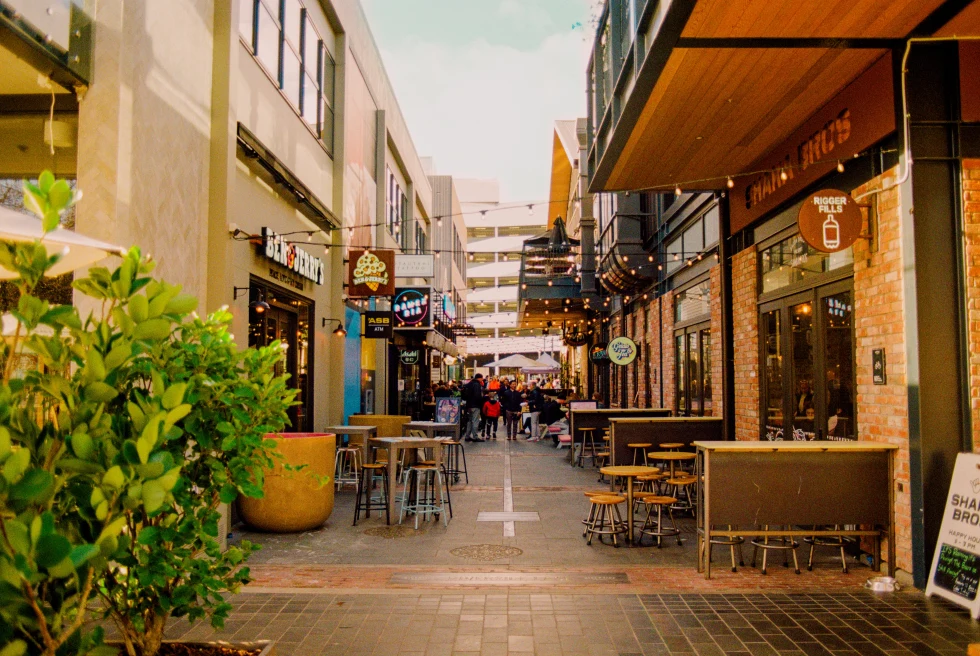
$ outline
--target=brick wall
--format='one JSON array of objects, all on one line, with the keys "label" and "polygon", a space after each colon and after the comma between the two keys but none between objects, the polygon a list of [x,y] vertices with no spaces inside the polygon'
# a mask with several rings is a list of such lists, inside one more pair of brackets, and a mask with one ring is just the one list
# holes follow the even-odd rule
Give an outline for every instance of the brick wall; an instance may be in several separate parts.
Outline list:
[{"label": "brick wall", "polygon": [[664,407],[675,411],[675,345],[673,333],[674,329],[674,292],[668,292],[661,297],[661,310],[663,321],[661,340],[663,355],[663,361]]},{"label": "brick wall", "polygon": [[709,285],[711,302],[710,301],[711,356],[712,416],[720,417],[724,416],[723,360],[722,345],[724,337],[722,330],[722,310],[721,265],[712,267],[710,271]]},{"label": "brick wall", "polygon": [[974,450],[980,452],[980,160],[974,159],[963,160],[965,254],[967,273],[968,335],[970,359],[970,396]]},{"label": "brick wall", "polygon": [[[877,195],[877,251],[872,253],[868,240],[858,240],[854,246],[854,305],[858,435],[860,439],[894,444],[900,447],[896,462],[896,537],[897,567],[911,572],[911,515],[909,485],[909,445],[903,289],[903,278],[900,189],[895,187]],[[885,348],[887,385],[873,385],[872,349]],[[893,169],[854,190],[853,195],[859,195],[867,190],[890,186],[897,174],[897,169]],[[980,185],[980,170],[976,171]],[[872,195],[867,200],[876,201]]]},{"label": "brick wall", "polygon": [[760,440],[760,422],[759,351],[757,293],[757,252],[754,246],[733,255],[732,263],[734,356],[735,432],[737,440]]}]

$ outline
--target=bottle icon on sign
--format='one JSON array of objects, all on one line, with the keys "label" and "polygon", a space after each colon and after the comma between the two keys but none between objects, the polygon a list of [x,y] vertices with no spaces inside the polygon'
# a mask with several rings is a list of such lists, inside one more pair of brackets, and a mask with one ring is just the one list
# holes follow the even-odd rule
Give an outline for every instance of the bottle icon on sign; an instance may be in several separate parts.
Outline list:
[{"label": "bottle icon on sign", "polygon": [[823,224],[823,243],[826,248],[832,250],[840,247],[840,227],[833,214],[829,214]]}]

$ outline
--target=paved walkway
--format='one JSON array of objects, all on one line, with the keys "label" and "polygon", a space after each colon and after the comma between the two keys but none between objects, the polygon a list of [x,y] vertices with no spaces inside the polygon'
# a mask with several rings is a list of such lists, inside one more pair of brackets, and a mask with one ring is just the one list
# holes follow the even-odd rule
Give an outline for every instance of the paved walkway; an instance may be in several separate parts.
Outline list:
[{"label": "paved walkway", "polygon": [[[387,526],[375,516],[352,527],[354,492],[339,491],[334,513],[327,525],[317,531],[285,536],[250,533],[238,526],[234,539],[246,538],[264,546],[249,562],[255,581],[234,600],[236,607],[224,631],[175,621],[169,632],[174,638],[275,639],[279,656],[333,654],[495,654],[514,653],[615,655],[652,654],[768,655],[963,654],[968,643],[980,641],[980,629],[965,612],[912,591],[877,596],[862,589],[871,569],[849,558],[850,574],[841,574],[839,557],[830,549],[818,550],[813,571],[798,575],[772,561],[767,577],[749,565],[730,573],[727,550],[719,548],[711,582],[695,571],[694,519],[680,519],[683,545],[668,540],[663,547],[615,548],[605,544],[584,545],[581,521],[588,507],[583,491],[600,488],[595,469],[572,469],[561,452],[546,443],[498,442],[467,445],[470,482],[453,488],[454,517],[448,527],[429,521],[418,532],[409,526]],[[509,511],[537,514],[538,521],[477,522],[478,513]]]}]

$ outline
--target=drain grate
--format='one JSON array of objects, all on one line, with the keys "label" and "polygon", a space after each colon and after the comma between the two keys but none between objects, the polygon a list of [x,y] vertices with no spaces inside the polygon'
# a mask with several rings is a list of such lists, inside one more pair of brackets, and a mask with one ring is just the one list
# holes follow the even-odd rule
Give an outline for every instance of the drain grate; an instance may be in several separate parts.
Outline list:
[{"label": "drain grate", "polygon": [[519,548],[500,545],[483,544],[460,547],[451,550],[450,553],[455,556],[485,562],[490,562],[501,559],[516,557],[522,555],[523,551]]},{"label": "drain grate", "polygon": [[419,534],[422,531],[416,531],[411,527],[404,525],[394,525],[392,526],[384,526],[372,527],[364,530],[363,534],[372,537],[379,537],[385,539],[394,539],[411,537]]}]

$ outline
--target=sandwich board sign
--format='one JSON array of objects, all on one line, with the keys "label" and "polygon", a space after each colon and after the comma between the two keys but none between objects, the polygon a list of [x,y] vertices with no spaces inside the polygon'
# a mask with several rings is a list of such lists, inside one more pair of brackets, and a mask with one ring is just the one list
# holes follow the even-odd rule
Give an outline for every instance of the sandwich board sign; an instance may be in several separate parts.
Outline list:
[{"label": "sandwich board sign", "polygon": [[938,539],[926,589],[927,596],[938,596],[970,610],[972,617],[980,620],[980,597],[977,592],[980,585],[980,454],[960,453],[957,457]]}]

